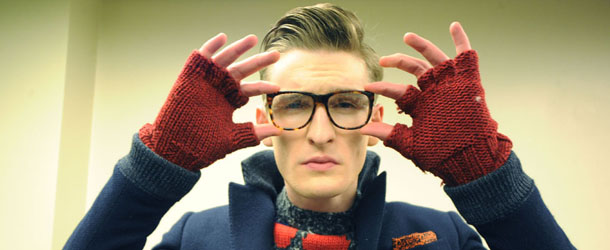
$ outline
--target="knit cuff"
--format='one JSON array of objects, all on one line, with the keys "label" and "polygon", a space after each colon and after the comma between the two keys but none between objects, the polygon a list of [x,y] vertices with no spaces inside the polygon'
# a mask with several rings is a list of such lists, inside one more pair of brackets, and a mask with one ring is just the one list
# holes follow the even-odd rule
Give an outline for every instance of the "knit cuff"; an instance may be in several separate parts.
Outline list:
[{"label": "knit cuff", "polygon": [[140,139],[137,133],[133,137],[132,147],[130,153],[119,161],[117,166],[121,173],[135,185],[147,193],[161,199],[177,201],[189,192],[199,179],[201,175],[199,171],[195,172],[190,171],[168,161],[156,154],[145,145]]},{"label": "knit cuff", "polygon": [[420,87],[421,91],[425,91],[429,88],[435,85],[440,84],[446,84],[448,80],[454,78],[456,72],[467,70],[478,70],[478,56],[476,50],[467,50],[458,55],[453,59],[447,60],[431,68],[419,77],[417,82],[419,87]]},{"label": "knit cuff", "polygon": [[421,91],[417,88],[412,85],[407,85],[407,89],[401,97],[395,101],[396,104],[400,114],[400,112],[402,112],[406,114],[412,114],[417,102],[418,98],[421,93]]},{"label": "knit cuff", "polygon": [[454,62],[455,60],[456,69],[458,72],[464,70],[478,69],[479,68],[478,63],[478,55],[476,51],[471,49],[463,52],[455,57]]},{"label": "knit cuff", "polygon": [[406,158],[411,160],[418,166],[420,166],[418,162],[414,158],[412,154],[413,150],[414,141],[413,134],[413,130],[404,124],[396,123],[393,128],[389,136],[383,142],[385,146],[395,149],[396,151],[400,153]]},{"label": "knit cuff", "polygon": [[217,89],[236,109],[244,105],[248,102],[249,98],[240,91],[240,85],[230,74],[227,70],[216,65],[213,61],[206,58],[197,51],[195,49],[191,54],[187,60],[186,64],[182,73],[179,79],[195,79],[199,77],[203,77],[203,81]]},{"label": "knit cuff", "polygon": [[442,163],[442,171],[435,171],[431,169],[438,176],[450,187],[466,184],[482,177],[496,170],[505,164],[511,153],[512,143],[507,137],[497,132],[496,135],[487,139],[482,142],[475,143],[474,145],[467,147],[456,153],[451,157]]},{"label": "knit cuff", "polygon": [[245,123],[239,123],[234,125],[236,126],[232,129],[230,138],[232,138],[231,152],[247,147],[256,146],[260,144],[260,140],[259,140],[254,132],[254,125],[250,122]]},{"label": "knit cuff", "polygon": [[522,171],[520,162],[515,153],[512,151],[509,157],[505,164],[496,170],[478,179],[466,184],[454,187],[445,186],[444,190],[452,200],[457,209],[468,223],[474,225],[478,225],[488,223],[502,218],[508,215],[520,207],[527,199],[531,194],[534,189],[534,181]]}]

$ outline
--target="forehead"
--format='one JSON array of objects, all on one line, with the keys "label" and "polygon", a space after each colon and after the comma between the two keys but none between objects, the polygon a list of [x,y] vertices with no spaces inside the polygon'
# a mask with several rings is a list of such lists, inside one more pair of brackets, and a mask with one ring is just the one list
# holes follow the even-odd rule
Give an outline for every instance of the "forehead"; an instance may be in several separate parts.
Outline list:
[{"label": "forehead", "polygon": [[350,53],[341,51],[332,51],[318,50],[314,51],[308,50],[294,49],[282,54],[279,61],[274,64],[269,70],[269,76],[268,80],[280,86],[282,90],[294,90],[305,91],[315,93],[326,93],[341,90],[363,90],[366,83],[368,83],[368,74],[364,61],[360,58]]}]

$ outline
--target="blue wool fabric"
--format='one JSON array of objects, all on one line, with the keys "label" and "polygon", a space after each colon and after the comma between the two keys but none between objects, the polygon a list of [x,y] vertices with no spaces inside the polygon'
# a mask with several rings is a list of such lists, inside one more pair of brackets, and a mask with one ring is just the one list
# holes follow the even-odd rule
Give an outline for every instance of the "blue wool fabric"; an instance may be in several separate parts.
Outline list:
[{"label": "blue wool fabric", "polygon": [[[479,234],[485,238],[491,249],[575,249],[544,204],[534,183],[522,170],[517,156],[512,152],[506,163],[497,170],[470,183],[455,187],[445,187],[445,191],[451,198],[462,216],[477,229],[478,233],[469,227],[456,212],[444,212],[400,202],[385,202],[386,173],[377,174],[380,159],[376,154],[369,152],[359,179],[359,189],[362,193],[354,213],[355,238],[358,244],[357,249],[392,249],[393,239],[424,232],[435,232],[437,241],[412,249],[484,249]],[[200,177],[199,172],[191,172],[163,159],[147,148],[135,134],[131,152],[118,162],[113,174],[67,242],[64,249],[141,249],[167,210],[189,191]],[[188,212],[164,236],[162,241],[153,249],[271,249],[273,245],[273,228],[276,218],[275,199],[284,186],[271,151],[264,151],[254,155],[242,163],[246,185],[231,183],[229,187],[229,205],[194,213]]]}]

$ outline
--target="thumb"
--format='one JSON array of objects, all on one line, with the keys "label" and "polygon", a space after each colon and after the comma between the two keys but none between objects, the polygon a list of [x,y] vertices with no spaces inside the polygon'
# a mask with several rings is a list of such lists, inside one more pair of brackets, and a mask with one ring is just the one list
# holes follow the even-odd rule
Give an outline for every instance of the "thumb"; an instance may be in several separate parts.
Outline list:
[{"label": "thumb", "polygon": [[254,132],[257,138],[261,141],[266,138],[272,136],[276,136],[281,134],[283,130],[278,129],[278,128],[271,124],[264,124],[260,125],[255,125],[254,128]]},{"label": "thumb", "polygon": [[381,140],[386,140],[391,133],[393,129],[392,125],[381,122],[371,122],[366,125],[360,129],[360,132],[365,135],[375,136]]}]

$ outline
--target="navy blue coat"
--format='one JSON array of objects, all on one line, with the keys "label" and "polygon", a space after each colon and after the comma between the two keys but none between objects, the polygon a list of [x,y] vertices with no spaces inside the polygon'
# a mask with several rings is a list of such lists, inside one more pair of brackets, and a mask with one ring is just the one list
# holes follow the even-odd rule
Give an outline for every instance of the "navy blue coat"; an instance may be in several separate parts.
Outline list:
[{"label": "navy blue coat", "polygon": [[[386,173],[377,174],[379,159],[376,154],[369,152],[362,172],[359,177],[358,190],[363,193],[356,209],[356,241],[359,249],[392,249],[392,239],[418,232],[434,232],[439,240],[413,249],[484,249],[479,234],[485,238],[491,249],[575,249],[544,204],[532,180],[523,173],[519,161],[513,152],[506,164],[496,171],[465,185],[444,189],[454,202],[462,217],[455,212],[443,212],[399,202],[385,203]],[[64,249],[142,249],[148,236],[153,231],[169,208],[189,191],[199,178],[200,173],[187,171],[161,158],[145,146],[136,135],[131,152],[117,163],[114,173],[66,244]],[[273,245],[273,226],[275,222],[275,200],[284,183],[276,168],[272,152],[266,151],[256,154],[242,163],[246,185],[231,183],[229,193],[229,205],[194,213],[187,213],[177,222],[154,249],[270,249]],[[463,221],[462,216],[477,229],[477,233]]]}]

